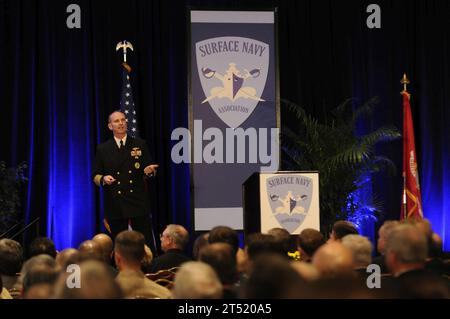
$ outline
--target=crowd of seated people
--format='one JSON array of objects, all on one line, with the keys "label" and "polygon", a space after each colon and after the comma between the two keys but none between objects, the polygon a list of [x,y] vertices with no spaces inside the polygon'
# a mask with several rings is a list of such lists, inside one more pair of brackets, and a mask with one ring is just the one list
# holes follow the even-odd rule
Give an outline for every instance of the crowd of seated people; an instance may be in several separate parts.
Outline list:
[{"label": "crowd of seated people", "polygon": [[43,237],[35,238],[30,245],[25,256],[23,248],[18,242],[10,239],[0,239],[0,299],[173,299],[220,299],[348,298],[450,298],[450,262],[442,253],[442,241],[427,220],[408,220],[404,221],[387,221],[380,227],[376,251],[369,239],[359,234],[356,226],[347,221],[337,221],[327,236],[315,229],[304,229],[295,237],[282,228],[275,228],[265,233],[254,233],[246,236],[244,246],[240,248],[238,232],[228,227],[219,226],[199,235],[194,242],[192,253],[187,251],[190,238],[187,230],[181,225],[169,224],[160,236],[162,254],[158,256],[146,246],[144,236],[137,231],[127,230],[118,234],[114,241],[106,234],[99,234],[81,243],[77,248],[67,248],[58,252],[50,239]]}]

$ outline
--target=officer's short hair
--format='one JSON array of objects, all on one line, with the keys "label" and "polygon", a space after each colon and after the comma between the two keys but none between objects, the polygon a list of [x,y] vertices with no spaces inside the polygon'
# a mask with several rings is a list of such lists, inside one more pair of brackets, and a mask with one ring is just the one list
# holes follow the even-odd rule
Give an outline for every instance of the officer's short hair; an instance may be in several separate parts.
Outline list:
[{"label": "officer's short hair", "polygon": [[121,113],[125,115],[121,110],[116,110],[112,112],[108,115],[108,123],[112,122],[111,121],[111,118],[112,114],[116,113],[118,113],[116,112]]},{"label": "officer's short hair", "polygon": [[135,261],[139,262],[143,259],[145,252],[145,238],[143,234],[139,232],[135,231],[130,231],[126,230],[121,232],[116,236],[115,241],[115,250],[125,259],[131,261]]}]

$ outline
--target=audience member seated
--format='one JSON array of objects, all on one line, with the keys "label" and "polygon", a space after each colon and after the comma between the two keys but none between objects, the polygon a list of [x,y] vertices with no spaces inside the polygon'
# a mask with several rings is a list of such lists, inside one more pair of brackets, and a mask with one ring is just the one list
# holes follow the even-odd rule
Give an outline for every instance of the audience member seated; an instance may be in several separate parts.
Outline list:
[{"label": "audience member seated", "polygon": [[3,287],[8,290],[13,289],[18,279],[17,273],[19,273],[22,266],[23,256],[23,251],[21,245],[16,241],[9,239],[0,239],[0,272],[1,278],[3,282]]},{"label": "audience member seated", "polygon": [[236,254],[239,248],[239,237],[237,232],[233,229],[227,226],[216,226],[209,232],[209,236],[208,240],[210,244],[215,243],[225,243],[229,244],[232,248],[235,254]]},{"label": "audience member seated", "polygon": [[[355,284],[359,283],[361,292],[364,289],[369,289],[367,285],[367,280],[372,279],[368,277],[374,272],[371,268],[369,272],[367,267],[372,263],[372,251],[373,249],[372,244],[369,239],[363,236],[350,234],[342,238],[342,244],[351,250],[353,257],[353,269],[357,275]],[[395,298],[397,293],[397,292],[393,286],[391,277],[379,276],[379,282],[381,286],[376,289],[372,289],[368,297],[385,298]]]},{"label": "audience member seated", "polygon": [[200,250],[209,244],[209,233],[203,233],[198,236],[194,242],[193,246],[193,250],[192,255],[194,260],[198,260]]},{"label": "audience member seated", "polygon": [[[23,298],[30,298],[34,294],[45,292],[48,292],[47,298],[53,294],[52,290],[53,286],[57,279],[59,275],[59,268],[55,261],[54,265],[50,265],[46,263],[37,263],[31,266],[27,271],[23,278],[22,290],[22,294]],[[35,290],[30,294],[28,294],[29,290],[33,287],[39,285],[39,290]]]},{"label": "audience member seated", "polygon": [[415,225],[425,236],[427,241],[427,248],[428,252],[425,264],[425,269],[434,272],[439,275],[449,276],[449,269],[448,264],[446,265],[441,257],[443,255],[442,248],[442,240],[438,234],[433,233],[431,224],[429,220],[425,219],[409,219],[403,222],[405,223]]},{"label": "audience member seated", "polygon": [[286,229],[282,228],[273,228],[268,231],[268,234],[274,237],[275,241],[279,242],[286,254],[286,255],[291,256],[288,254],[292,253],[294,253],[297,251],[297,247],[293,247],[292,245],[291,236],[289,232]]},{"label": "audience member seated", "polygon": [[[115,280],[108,267],[104,262],[93,260],[87,260],[79,264],[80,270],[80,275],[79,288],[74,288],[77,283],[75,277],[72,281],[69,277],[72,273],[62,272],[55,286],[55,297],[59,299],[120,299],[124,297],[120,287]],[[69,282],[75,286],[71,287],[66,283]]]},{"label": "audience member seated", "polygon": [[192,259],[185,255],[184,250],[189,241],[189,235],[187,231],[183,226],[174,224],[169,224],[165,229],[160,237],[161,241],[161,250],[165,253],[153,259],[151,267],[150,266],[151,273],[155,273],[160,270],[169,269],[175,267],[179,267],[183,263]]},{"label": "audience member seated", "polygon": [[406,223],[395,227],[387,238],[386,247],[386,264],[395,278],[400,292],[400,296],[408,298],[450,298],[449,284],[448,280],[424,268],[428,252],[427,238],[423,229],[414,225]]},{"label": "audience member seated", "polygon": [[330,242],[326,244],[321,246],[316,252],[313,257],[312,263],[318,270],[321,275],[321,278],[353,277],[353,257],[352,253],[349,248],[346,247],[339,242]]},{"label": "audience member seated", "polygon": [[29,271],[41,267],[41,266],[50,269],[58,269],[58,266],[54,258],[47,254],[40,254],[29,259],[24,263],[20,271],[20,275],[14,289],[21,292],[21,296],[23,294],[23,290],[24,280],[27,275]]},{"label": "audience member seated", "polygon": [[251,263],[260,255],[270,253],[274,254],[278,254],[288,259],[288,256],[284,252],[283,247],[279,241],[276,241],[274,237],[270,235],[258,233],[253,233],[248,236],[246,240],[246,250],[248,257],[249,261],[249,265],[251,268]]},{"label": "audience member seated", "polygon": [[229,244],[232,248],[236,255],[237,265],[238,272],[241,274],[245,272],[247,267],[248,259],[246,254],[243,249],[239,248],[239,236],[237,232],[233,229],[227,226],[217,226],[210,230],[208,239],[209,243],[225,243]]},{"label": "audience member seated", "polygon": [[190,261],[182,264],[175,277],[174,284],[172,291],[174,299],[217,299],[222,298],[222,292],[223,290],[222,285],[217,275],[212,267],[202,262],[194,261]]},{"label": "audience member seated", "polygon": [[367,265],[371,264],[372,256],[372,243],[366,237],[359,235],[355,235],[351,234],[346,236],[342,239],[342,243],[345,247],[349,248],[352,253],[353,257],[353,268],[364,280],[367,276]]},{"label": "audience member seated", "polygon": [[91,240],[86,240],[79,245],[78,249],[80,261],[83,261],[92,259],[105,262],[102,248],[98,242]]},{"label": "audience member seated", "polygon": [[54,244],[52,240],[46,237],[36,237],[31,243],[29,247],[29,258],[42,254],[46,254],[52,257],[52,258],[56,258],[57,252]]},{"label": "audience member seated", "polygon": [[354,224],[348,221],[341,220],[334,223],[330,236],[328,241],[332,242],[335,241],[341,241],[342,238],[347,235],[352,234],[359,234],[358,230]]},{"label": "audience member seated", "polygon": [[432,233],[428,239],[428,256],[425,265],[425,269],[434,272],[439,275],[444,276],[450,276],[450,264],[446,264],[443,258],[443,243],[441,237],[436,233]]},{"label": "audience member seated", "polygon": [[101,233],[96,235],[92,238],[93,241],[98,243],[101,248],[102,252],[103,259],[107,264],[111,264],[112,260],[113,250],[113,242],[111,238],[111,237],[106,234]]},{"label": "audience member seated", "polygon": [[297,239],[297,243],[300,254],[300,260],[307,263],[311,263],[314,254],[320,246],[326,243],[325,242],[324,236],[318,231],[314,229],[309,228],[302,230]]},{"label": "audience member seated", "polygon": [[114,252],[115,262],[120,272],[115,279],[122,289],[125,298],[154,298],[167,299],[171,298],[171,292],[166,288],[146,278],[144,274],[141,270],[141,262],[145,254],[145,240],[144,235],[136,231],[123,231],[116,236]]},{"label": "audience member seated", "polygon": [[230,245],[225,243],[214,243],[207,246],[201,250],[199,260],[209,265],[214,269],[220,280],[223,288],[223,298],[228,299],[237,298],[237,290],[239,285],[238,281],[239,277],[236,265],[236,255]]},{"label": "audience member seated", "polygon": [[[431,225],[428,220],[387,221],[380,227],[377,245],[380,256],[372,259],[372,244],[368,239],[357,234],[356,226],[346,221],[335,222],[327,244],[321,233],[313,229],[305,229],[297,236],[297,245],[301,261],[291,261],[288,256],[290,234],[283,228],[270,229],[269,234],[252,234],[246,238],[245,250],[239,249],[239,238],[236,231],[226,226],[215,227],[208,233],[200,235],[195,242],[193,254],[199,261],[193,262],[183,253],[190,238],[184,226],[171,224],[167,226],[161,236],[161,248],[164,254],[154,259],[141,233],[134,231],[123,231],[116,237],[115,248],[109,235],[99,234],[81,244],[78,249],[69,248],[57,253],[52,240],[40,236],[30,244],[29,253],[32,257],[22,264],[23,252],[19,243],[9,239],[0,239],[0,299],[20,298],[29,299],[69,298],[103,299],[108,298],[162,299],[247,298],[440,298],[450,299],[450,285],[448,265],[442,256],[442,239],[432,231]],[[368,289],[369,275],[366,267],[372,263],[378,263],[383,274],[380,278],[381,289]],[[65,271],[69,264],[79,264],[81,278],[72,276],[72,272]],[[120,272],[116,278],[111,266],[115,262]],[[72,288],[69,283],[82,283],[80,288]]]},{"label": "audience member seated", "polygon": [[295,270],[290,265],[290,260],[278,254],[260,254],[257,258],[253,260],[253,266],[244,289],[244,295],[241,297],[252,299],[296,298],[300,290],[304,289],[306,284]]},{"label": "audience member seated", "polygon": [[55,260],[59,267],[64,271],[67,267],[68,265],[78,263],[78,254],[79,254],[77,249],[71,248],[67,248],[58,253]]},{"label": "audience member seated", "polygon": [[102,248],[98,242],[93,240],[86,240],[79,245],[78,252],[77,256],[78,262],[81,262],[89,260],[94,260],[102,262],[106,264],[109,271],[114,277],[117,276],[118,272],[116,268],[112,266],[110,262],[105,261],[105,256],[103,252]]},{"label": "audience member seated", "polygon": [[382,273],[384,274],[389,272],[389,271],[385,263],[385,250],[386,242],[387,238],[392,230],[401,223],[398,222],[400,221],[388,220],[383,223],[378,232],[379,238],[378,236],[377,245],[377,250],[380,255],[373,258],[372,263],[377,264],[379,265]]}]

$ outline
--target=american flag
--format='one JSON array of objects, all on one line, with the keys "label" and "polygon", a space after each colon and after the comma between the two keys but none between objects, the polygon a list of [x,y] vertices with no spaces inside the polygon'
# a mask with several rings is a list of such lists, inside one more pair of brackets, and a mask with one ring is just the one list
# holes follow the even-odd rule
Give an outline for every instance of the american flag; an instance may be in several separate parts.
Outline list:
[{"label": "american flag", "polygon": [[120,110],[125,114],[128,125],[128,129],[127,134],[134,138],[135,137],[139,137],[138,127],[137,123],[135,107],[133,100],[132,90],[131,85],[130,78],[131,68],[125,63],[123,63],[122,66],[123,67],[122,72],[122,91],[120,105]]}]

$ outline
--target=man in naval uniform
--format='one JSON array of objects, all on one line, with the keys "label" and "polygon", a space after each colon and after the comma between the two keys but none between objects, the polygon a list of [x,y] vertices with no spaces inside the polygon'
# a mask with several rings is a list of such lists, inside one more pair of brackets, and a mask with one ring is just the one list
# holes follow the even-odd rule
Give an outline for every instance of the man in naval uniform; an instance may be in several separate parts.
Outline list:
[{"label": "man in naval uniform", "polygon": [[133,230],[141,232],[145,237],[147,245],[155,252],[152,229],[149,212],[149,195],[146,188],[146,176],[154,175],[158,166],[153,161],[146,143],[144,140],[127,136],[127,123],[125,114],[119,111],[115,111],[108,116],[108,127],[113,133],[113,138],[97,146],[96,155],[93,172],[93,180],[96,185],[103,188],[104,206],[104,215],[110,229],[113,240],[120,231],[127,230],[129,223]]}]

